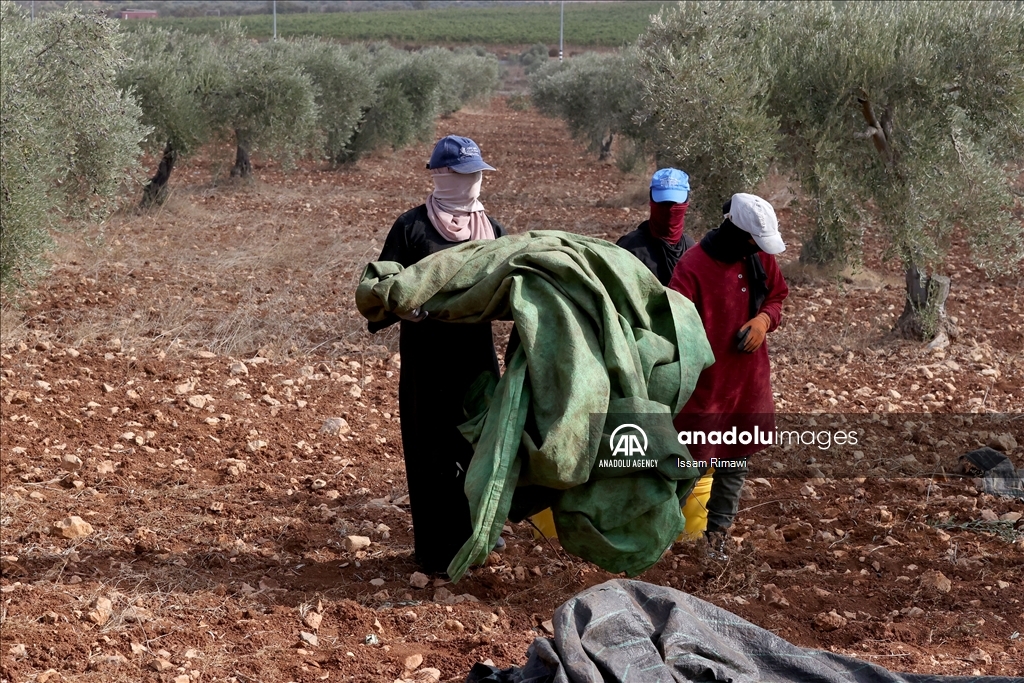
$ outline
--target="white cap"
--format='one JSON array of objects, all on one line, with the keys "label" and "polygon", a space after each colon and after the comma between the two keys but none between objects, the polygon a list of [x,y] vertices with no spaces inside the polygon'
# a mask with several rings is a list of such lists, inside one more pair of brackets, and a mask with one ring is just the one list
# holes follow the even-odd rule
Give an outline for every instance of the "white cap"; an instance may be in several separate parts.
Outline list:
[{"label": "white cap", "polygon": [[755,195],[744,193],[737,193],[731,197],[730,212],[727,216],[737,227],[749,233],[756,243],[766,254],[781,254],[786,248],[779,231],[777,218],[774,210],[770,203],[764,199]]}]

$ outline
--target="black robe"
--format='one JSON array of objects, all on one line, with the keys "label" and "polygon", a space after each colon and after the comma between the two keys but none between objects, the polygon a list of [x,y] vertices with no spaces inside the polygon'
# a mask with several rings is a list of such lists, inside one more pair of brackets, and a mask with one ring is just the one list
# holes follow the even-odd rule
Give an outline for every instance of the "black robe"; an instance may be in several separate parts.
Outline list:
[{"label": "black robe", "polygon": [[652,271],[663,285],[667,285],[670,280],[676,264],[683,253],[695,244],[694,240],[685,234],[679,242],[673,245],[651,234],[649,227],[649,221],[644,221],[633,231],[620,238],[616,244],[632,253]]},{"label": "black robe", "polygon": [[[416,558],[427,572],[444,573],[451,560],[472,533],[469,503],[464,491],[465,475],[474,451],[457,427],[466,421],[463,405],[468,386],[484,372],[500,373],[490,323],[472,324],[443,323],[428,318],[420,322],[401,321],[400,334],[401,366],[399,388],[400,421],[414,532]],[[425,204],[403,213],[392,226],[378,260],[395,261],[408,267],[429,255],[461,243],[446,241],[430,222]],[[369,324],[370,331],[375,332],[399,320],[395,318],[389,321]],[[489,218],[497,238],[507,233],[498,222]]]}]

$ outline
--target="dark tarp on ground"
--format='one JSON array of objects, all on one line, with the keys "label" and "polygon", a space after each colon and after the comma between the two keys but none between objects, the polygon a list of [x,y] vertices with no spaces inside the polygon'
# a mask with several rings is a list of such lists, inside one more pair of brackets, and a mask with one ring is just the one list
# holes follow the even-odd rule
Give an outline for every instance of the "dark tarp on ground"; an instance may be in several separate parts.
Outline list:
[{"label": "dark tarp on ground", "polygon": [[897,673],[849,656],[801,648],[714,605],[677,590],[638,581],[611,580],[582,592],[555,609],[553,639],[537,638],[529,648],[525,666],[502,670],[476,663],[467,678],[467,683],[647,683],[663,682],[738,683],[968,683],[979,680],[988,683],[1024,683],[1024,677],[960,677]]},{"label": "dark tarp on ground", "polygon": [[[474,563],[482,562],[497,540],[507,517],[518,519],[551,506],[562,547],[610,571],[635,575],[655,563],[684,527],[679,504],[700,474],[678,441],[672,420],[690,395],[702,370],[714,360],[697,311],[685,297],[664,287],[643,264],[626,251],[606,241],[555,231],[539,231],[488,241],[467,242],[431,256],[407,268],[389,261],[368,264],[356,294],[358,309],[371,322],[421,307],[433,320],[459,324],[514,319],[520,343],[507,360],[501,380],[478,383],[467,396],[468,421],[461,429],[475,450],[464,484],[473,519],[474,532],[447,570],[455,581]],[[602,466],[601,462],[615,462],[608,440],[618,426],[639,424],[650,439],[648,454],[629,467]]]}]

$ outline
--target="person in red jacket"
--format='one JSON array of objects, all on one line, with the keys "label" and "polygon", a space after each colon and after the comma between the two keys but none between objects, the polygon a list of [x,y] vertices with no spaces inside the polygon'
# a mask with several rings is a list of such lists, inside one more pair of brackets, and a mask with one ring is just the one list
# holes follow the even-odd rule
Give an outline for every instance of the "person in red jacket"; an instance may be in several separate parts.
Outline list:
[{"label": "person in red jacket", "polygon": [[[723,206],[724,220],[719,228],[709,231],[695,248],[687,250],[678,262],[668,286],[691,300],[700,316],[716,362],[702,372],[693,393],[674,422],[684,444],[684,433],[736,430],[753,432],[756,425],[762,433],[774,433],[775,421],[766,335],[780,325],[782,304],[789,291],[774,256],[785,250],[772,204],[753,194],[737,193]],[[725,560],[726,534],[738,510],[739,494],[747,474],[746,458],[767,447],[761,442],[711,444],[712,439],[687,438],[691,456],[715,468],[708,506],[707,539],[711,555]]]}]

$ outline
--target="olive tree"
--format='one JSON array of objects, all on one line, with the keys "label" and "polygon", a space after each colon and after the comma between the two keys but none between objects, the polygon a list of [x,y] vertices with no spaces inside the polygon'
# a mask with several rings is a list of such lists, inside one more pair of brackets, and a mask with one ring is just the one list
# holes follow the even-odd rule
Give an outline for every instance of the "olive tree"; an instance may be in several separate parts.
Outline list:
[{"label": "olive tree", "polygon": [[396,148],[429,136],[439,112],[439,91],[442,75],[437,65],[412,53],[397,50],[386,45],[357,46],[349,48],[352,57],[369,67],[374,79],[374,93],[364,109],[360,123],[346,152],[344,161],[352,161],[372,150],[387,146]]},{"label": "olive tree", "polygon": [[750,191],[765,175],[779,138],[778,121],[768,112],[767,101],[774,68],[768,47],[777,22],[771,7],[763,3],[733,2],[688,2],[653,16],[647,30],[637,41],[636,73],[643,101],[638,116],[649,125],[659,163],[686,169],[691,179],[691,203],[696,225],[706,225],[720,213],[718,207],[735,192]]},{"label": "olive tree", "polygon": [[1024,153],[1024,11],[1015,3],[963,2],[931,3],[847,3],[839,9],[828,1],[790,5],[772,48],[776,68],[769,106],[780,122],[785,154],[814,201],[816,228],[805,260],[850,262],[858,257],[863,227],[870,220],[877,225],[887,256],[897,258],[906,270],[907,301],[896,328],[908,338],[933,338],[945,328],[944,304],[950,279],[938,274],[954,235],[964,235],[976,263],[992,273],[1020,267],[1024,248],[1021,221],[1013,215],[1014,199],[1002,164]]},{"label": "olive tree", "polygon": [[116,23],[101,16],[68,11],[49,13],[31,23],[25,13],[7,1],[0,3],[0,282],[6,288],[29,276],[49,242],[49,230],[64,216],[94,216],[110,208],[120,189],[138,166],[140,143],[147,131],[140,122],[141,112],[130,95],[117,86],[116,73],[123,60]]},{"label": "olive tree", "polygon": [[573,137],[587,144],[590,150],[599,154],[601,160],[609,159],[614,135],[621,133],[637,139],[642,137],[640,128],[634,121],[641,103],[640,84],[634,76],[637,61],[632,50],[619,54],[587,53],[563,62],[548,62],[530,77],[531,99],[540,112],[564,119]]},{"label": "olive tree", "polygon": [[233,136],[236,148],[236,159],[231,171],[232,176],[248,177],[252,169],[250,154],[255,148],[262,148],[287,161],[318,146],[316,90],[310,77],[288,53],[246,38],[238,24],[228,24],[216,36],[218,52],[226,70],[225,85],[216,92],[213,99],[214,122],[221,130]]},{"label": "olive tree", "polygon": [[481,48],[461,48],[454,51],[442,48],[429,48],[418,53],[420,58],[425,59],[438,69],[440,80],[438,84],[438,106],[440,116],[449,116],[471,101],[479,100],[491,94],[496,88],[499,82],[499,64],[496,56],[485,51]]},{"label": "olive tree", "polygon": [[335,43],[312,38],[304,38],[294,41],[280,41],[272,47],[285,59],[290,59],[309,77],[315,89],[315,101],[318,113],[317,126],[323,135],[326,156],[334,163],[345,161],[353,138],[374,95],[375,83],[369,66],[360,60],[354,59],[351,53]]},{"label": "olive tree", "polygon": [[142,109],[144,122],[152,129],[145,143],[153,151],[161,154],[158,169],[143,190],[142,206],[162,203],[166,195],[166,188],[176,163],[212,139],[215,133],[215,96],[226,87],[227,70],[212,42],[206,37],[179,31],[145,26],[126,36],[126,50],[129,57],[121,67],[118,80],[122,87],[131,88]]}]

